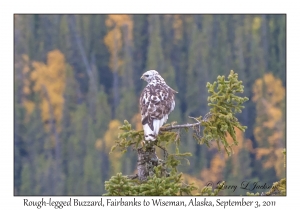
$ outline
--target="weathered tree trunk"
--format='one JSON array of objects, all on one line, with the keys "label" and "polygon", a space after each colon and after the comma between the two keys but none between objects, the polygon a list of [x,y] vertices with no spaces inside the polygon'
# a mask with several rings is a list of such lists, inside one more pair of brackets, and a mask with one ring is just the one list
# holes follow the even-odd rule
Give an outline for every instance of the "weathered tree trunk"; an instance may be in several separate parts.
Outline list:
[{"label": "weathered tree trunk", "polygon": [[158,158],[156,154],[154,146],[150,146],[152,147],[147,147],[145,151],[141,148],[138,149],[138,164],[137,168],[138,172],[138,178],[142,181],[148,180],[147,179],[147,177],[153,173],[153,167],[158,165]]},{"label": "weathered tree trunk", "polygon": [[119,92],[119,77],[118,73],[119,67],[119,60],[118,56],[119,52],[118,47],[118,41],[116,31],[114,31],[114,49],[112,54],[113,58],[113,102],[112,117],[115,118],[116,116],[116,111],[119,104],[120,95]]},{"label": "weathered tree trunk", "polygon": [[83,44],[79,34],[76,29],[76,20],[74,15],[69,15],[68,17],[69,23],[69,27],[72,34],[74,35],[77,46],[81,55],[82,60],[85,66],[86,71],[90,81],[91,81],[92,85],[92,88],[94,88],[94,90],[97,90],[97,87],[95,79],[96,79],[94,75],[93,74],[92,68],[88,60],[88,58],[83,46]]}]

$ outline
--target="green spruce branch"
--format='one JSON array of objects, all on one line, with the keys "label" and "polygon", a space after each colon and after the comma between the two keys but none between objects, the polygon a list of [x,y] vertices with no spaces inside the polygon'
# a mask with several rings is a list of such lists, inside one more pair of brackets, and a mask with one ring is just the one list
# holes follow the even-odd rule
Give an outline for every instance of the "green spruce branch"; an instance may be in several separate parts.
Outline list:
[{"label": "green spruce branch", "polygon": [[[144,142],[144,132],[134,130],[129,122],[125,120],[123,125],[119,127],[121,131],[114,145],[111,149],[111,152],[118,148],[123,153],[127,151],[128,147],[132,147],[138,151],[138,174],[126,176],[118,175],[113,177],[105,183],[105,187],[109,195],[191,195],[193,190],[197,189],[196,186],[184,184],[181,178],[182,174],[178,172],[177,168],[184,160],[189,165],[188,157],[193,155],[190,153],[181,153],[179,150],[182,129],[187,132],[189,129],[193,129],[193,138],[200,144],[206,144],[209,148],[211,141],[216,141],[220,151],[222,145],[228,155],[233,155],[232,146],[237,145],[238,142],[236,138],[235,127],[245,132],[246,126],[242,126],[235,116],[236,113],[240,113],[244,107],[243,103],[247,101],[247,97],[238,96],[238,94],[243,93],[244,86],[242,85],[242,81],[238,81],[238,76],[232,69],[226,81],[225,76],[218,76],[217,80],[213,84],[207,83],[208,92],[210,95],[207,100],[210,111],[202,119],[202,116],[196,117],[188,117],[197,122],[178,125],[174,122],[161,127],[157,140],[153,142]],[[201,190],[200,195],[216,195],[221,189],[219,185],[213,192],[211,188],[205,188]],[[159,159],[156,155],[154,147],[156,146],[164,151],[164,155],[163,159]],[[175,144],[175,154],[169,153],[166,149],[169,144]],[[235,143],[228,144],[226,137],[229,133]]]},{"label": "green spruce branch", "polygon": [[[241,125],[237,118],[235,116],[236,113],[240,113],[244,107],[243,103],[250,99],[246,97],[241,97],[236,94],[243,93],[244,89],[242,82],[238,80],[238,75],[232,69],[226,81],[224,76],[218,76],[217,80],[213,84],[207,83],[208,92],[210,95],[208,98],[208,106],[211,106],[209,113],[208,112],[202,120],[202,116],[197,117],[188,117],[194,119],[197,123],[189,123],[181,125],[176,125],[176,122],[169,124],[167,124],[160,129],[160,134],[158,137],[158,143],[163,142],[168,143],[176,141],[179,139],[180,132],[169,132],[172,130],[184,129],[186,130],[190,128],[194,131],[193,137],[200,144],[204,143],[209,147],[212,140],[216,141],[220,150],[220,142],[223,146],[228,155],[232,155],[232,146],[239,144],[236,138],[235,127],[244,132],[247,127]],[[134,131],[128,121],[124,120],[124,124],[119,129],[124,132],[120,134],[115,146],[113,146],[112,151],[117,147],[123,152],[127,152],[127,147],[133,145],[137,146],[144,141],[143,131]],[[231,145],[227,142],[226,137],[229,134],[235,142]],[[201,135],[200,126],[204,127]]]}]

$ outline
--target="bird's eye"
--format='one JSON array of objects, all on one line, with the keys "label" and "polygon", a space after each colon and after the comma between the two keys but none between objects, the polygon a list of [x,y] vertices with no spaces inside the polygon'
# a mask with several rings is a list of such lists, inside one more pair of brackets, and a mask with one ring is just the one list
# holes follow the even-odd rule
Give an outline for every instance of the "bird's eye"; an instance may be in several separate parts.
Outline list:
[{"label": "bird's eye", "polygon": [[150,75],[145,75],[145,77],[148,77]]}]

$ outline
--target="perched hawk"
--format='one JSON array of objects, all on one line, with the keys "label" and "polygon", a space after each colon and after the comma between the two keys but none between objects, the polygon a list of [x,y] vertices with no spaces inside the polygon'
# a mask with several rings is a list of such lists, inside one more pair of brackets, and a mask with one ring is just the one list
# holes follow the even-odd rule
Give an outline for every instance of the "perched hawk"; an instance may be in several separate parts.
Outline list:
[{"label": "perched hawk", "polygon": [[144,89],[141,94],[140,99],[140,104],[141,116],[145,139],[147,141],[151,140],[152,141],[156,140],[156,138],[159,132],[160,127],[166,122],[170,113],[174,110],[175,104],[175,95],[176,91],[169,87],[164,80],[159,74],[156,70],[149,70],[142,75],[141,79],[145,80],[148,84]]}]

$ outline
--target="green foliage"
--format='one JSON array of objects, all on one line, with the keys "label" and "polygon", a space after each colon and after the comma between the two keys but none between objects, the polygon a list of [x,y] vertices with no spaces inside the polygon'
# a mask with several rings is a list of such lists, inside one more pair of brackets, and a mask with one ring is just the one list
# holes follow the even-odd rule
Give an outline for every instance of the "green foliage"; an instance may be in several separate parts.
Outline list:
[{"label": "green foliage", "polygon": [[[198,189],[193,185],[188,185],[182,182],[182,173],[167,177],[163,177],[159,175],[159,171],[156,167],[156,174],[148,178],[147,182],[142,182],[135,180],[130,179],[126,176],[122,176],[122,173],[118,173],[116,176],[112,176],[110,180],[105,182],[105,188],[107,192],[104,196],[165,196],[188,195],[192,195],[192,191]],[[225,181],[219,183],[215,189],[210,186],[206,186],[201,189],[196,195],[205,196],[217,196],[224,187]]]},{"label": "green foliage", "polygon": [[[145,150],[149,147],[156,146],[164,150],[164,160],[156,167],[151,166],[147,182],[133,181],[128,178],[118,174],[105,183],[105,189],[109,192],[105,195],[184,195],[191,195],[191,192],[196,189],[193,185],[184,184],[181,179],[182,174],[177,172],[177,167],[181,164],[181,160],[185,160],[189,166],[189,161],[186,157],[193,155],[190,153],[180,153],[179,149],[180,139],[180,130],[174,131],[160,131],[157,141],[152,142],[148,142],[141,147]],[[208,146],[208,142],[215,139],[219,146],[219,140],[223,145],[228,155],[233,153],[227,149],[233,145],[229,145],[225,137],[229,133],[234,140],[234,145],[238,144],[234,127],[236,127],[245,132],[246,127],[241,125],[238,120],[234,115],[245,107],[241,106],[249,98],[236,96],[236,93],[243,93],[242,81],[238,81],[238,75],[231,71],[226,82],[223,76],[219,76],[217,82],[207,84],[208,92],[212,95],[208,97],[210,109],[209,116],[202,120],[202,117],[194,118],[198,123],[198,126],[196,125],[191,128],[194,130],[194,137],[200,143],[205,142]],[[123,153],[126,152],[128,147],[134,145],[136,149],[143,142],[144,138],[143,131],[137,131],[133,130],[131,124],[125,119],[124,124],[118,128],[122,131],[111,150],[112,153],[118,147]],[[217,195],[224,185],[222,181],[214,191],[211,187],[206,187],[201,190],[200,195]],[[172,143],[175,145],[175,154],[166,154],[166,147]],[[203,132],[204,136],[200,139],[199,137],[200,125],[205,127]],[[175,126],[176,122],[164,126],[164,128]],[[218,92],[214,91],[218,84]],[[182,127],[188,132],[188,127]]]},{"label": "green foliage", "polygon": [[191,192],[197,188],[192,185],[187,185],[182,183],[181,178],[183,173],[176,174],[169,176],[161,176],[160,170],[156,167],[154,171],[156,172],[153,176],[149,176],[147,182],[141,182],[138,180],[133,180],[126,177],[128,176],[123,176],[119,172],[116,176],[112,176],[110,180],[105,182],[105,189],[109,192],[103,195],[114,196],[126,195],[135,196],[141,195],[148,196],[164,196],[187,195],[191,195]]},{"label": "green foliage", "polygon": [[[170,144],[171,142],[175,143],[176,147],[176,152],[173,154],[168,154],[165,161],[166,161],[166,168],[170,167],[176,171],[176,167],[181,164],[181,160],[185,160],[189,165],[189,161],[184,157],[192,156],[192,154],[190,153],[180,153],[179,150],[179,134],[175,132],[163,132],[162,134],[158,136],[158,141],[154,143],[155,145],[159,147],[164,148]],[[111,148],[111,152],[112,152],[117,148],[121,149],[122,154],[126,152],[128,147],[134,145],[136,149],[143,142],[144,138],[144,134],[143,130],[141,131],[137,131],[133,130],[130,123],[126,120],[124,120],[124,124],[118,128],[123,132],[119,134],[118,138],[115,142],[115,145]],[[143,144],[143,149],[146,149],[147,146],[152,146],[153,142],[151,142],[144,145]]]},{"label": "green foliage", "polygon": [[111,152],[113,152],[118,146],[122,153],[124,153],[127,151],[127,147],[132,146],[130,145],[135,145],[136,149],[143,140],[144,136],[143,131],[137,131],[133,130],[131,124],[126,120],[124,120],[124,124],[118,128],[123,132],[119,134],[118,138],[115,142],[115,145],[111,148]]},{"label": "green foliage", "polygon": [[261,196],[259,195],[272,196],[276,195],[279,196],[286,196],[286,178],[284,178],[279,181],[274,183],[273,184],[271,188],[268,192],[260,194],[258,193],[260,192],[253,193],[247,192],[246,195],[249,196]]},{"label": "green foliage", "polygon": [[[211,107],[209,115],[207,120],[202,121],[201,125],[204,126],[203,136],[200,140],[198,137],[198,142],[207,144],[209,147],[209,142],[213,140],[217,142],[220,151],[220,142],[222,143],[228,155],[232,155],[233,151],[231,147],[238,144],[234,127],[238,128],[244,132],[247,127],[240,124],[238,120],[235,116],[236,113],[240,113],[244,107],[242,104],[248,100],[250,100],[246,97],[242,97],[235,95],[238,93],[243,93],[244,86],[242,85],[242,81],[238,81],[238,75],[232,69],[226,81],[224,76],[218,76],[217,81],[212,84],[207,83],[208,92],[211,94],[208,98],[208,106]],[[229,145],[226,138],[228,132],[234,141],[234,145]]]},{"label": "green foliage", "polygon": [[[204,127],[203,136],[201,139],[196,126],[193,127],[194,133],[193,137],[201,144],[204,143],[209,146],[209,141],[216,140],[220,150],[220,141],[228,155],[232,155],[232,146],[238,144],[234,127],[238,127],[241,131],[245,131],[246,127],[241,125],[235,115],[236,113],[241,111],[244,107],[242,104],[249,99],[246,97],[242,97],[235,95],[238,93],[242,93],[244,86],[242,85],[242,81],[238,81],[238,75],[231,70],[229,77],[227,82],[223,76],[218,76],[217,81],[212,84],[208,83],[207,85],[208,91],[211,95],[206,99],[212,103],[207,104],[211,107],[208,116],[203,121],[201,116],[194,119],[202,124],[200,125]],[[187,156],[191,156],[191,153],[179,153],[180,132],[166,131],[168,132],[161,132],[155,144],[156,146],[164,148],[172,142],[176,145],[175,154],[168,154],[166,158],[166,167],[177,172],[177,166],[181,164],[181,160],[186,160],[188,165],[189,163]],[[116,143],[112,148],[111,153],[118,147],[124,154],[129,146],[134,145],[136,149],[143,140],[143,131],[134,131],[128,121],[125,120],[123,125],[119,129],[123,131],[120,135]],[[229,145],[226,139],[227,133],[234,139],[234,145]],[[168,124],[163,127],[167,127],[170,125]],[[189,129],[185,128],[186,132]],[[215,90],[217,86],[217,93]]]},{"label": "green foliage", "polygon": [[246,195],[249,196],[260,196],[259,192],[255,193],[253,193],[247,192]]},{"label": "green foliage", "polygon": [[272,187],[271,188],[266,194],[267,195],[273,195],[275,194],[285,196],[286,194],[286,178],[282,179],[280,181],[273,183]]},{"label": "green foliage", "polygon": [[133,195],[137,195],[137,190],[139,190],[134,188],[136,188],[133,182],[125,176],[122,176],[122,173],[118,173],[116,176],[112,176],[110,180],[109,181],[105,181],[105,188],[108,193],[104,194],[105,195],[112,196],[117,195],[122,196],[126,195],[130,196]]}]

